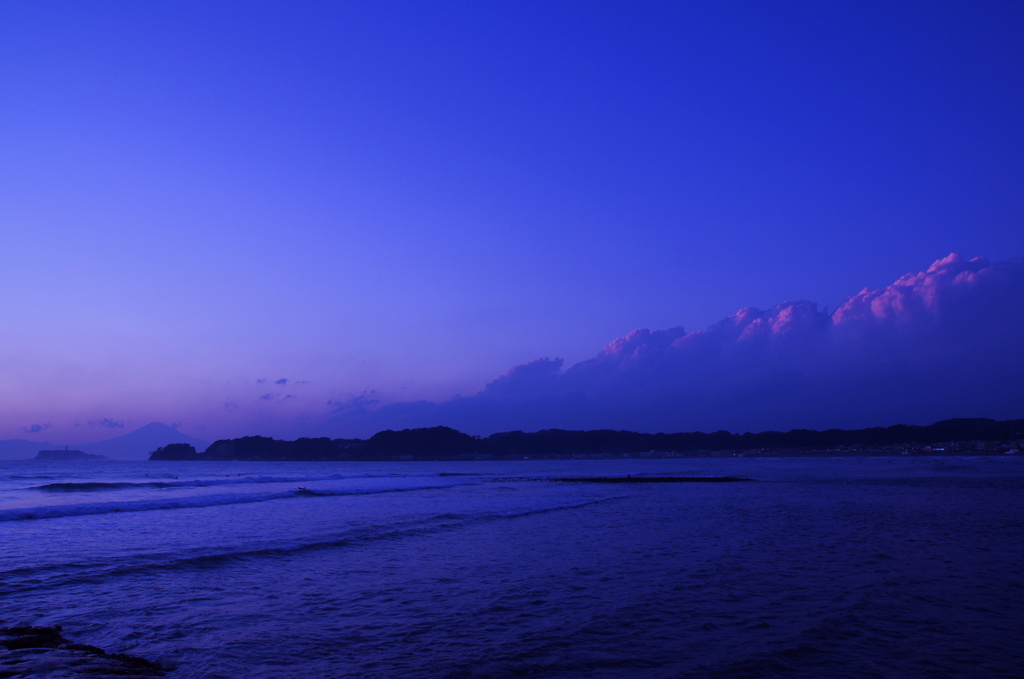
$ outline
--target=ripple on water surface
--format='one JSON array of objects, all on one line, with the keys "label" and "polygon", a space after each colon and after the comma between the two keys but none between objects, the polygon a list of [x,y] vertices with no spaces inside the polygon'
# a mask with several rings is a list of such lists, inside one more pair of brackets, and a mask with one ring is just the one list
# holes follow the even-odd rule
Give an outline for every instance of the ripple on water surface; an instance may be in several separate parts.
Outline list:
[{"label": "ripple on water surface", "polygon": [[[0,523],[0,539],[18,548],[0,553],[0,617],[9,622],[61,623],[80,641],[164,662],[176,678],[335,676],[340,677],[704,677],[1023,676],[1024,664],[1019,639],[1023,593],[1021,464],[965,459],[953,465],[887,460],[687,460],[504,466],[403,465],[400,474],[341,474],[331,465],[305,465],[301,472],[251,464],[243,473],[270,481],[202,485],[188,481],[217,481],[211,467],[174,488],[146,478],[141,467],[117,477],[4,479],[19,504],[32,486],[84,484],[78,489],[32,490],[39,507],[196,499],[196,504]],[[756,482],[725,484],[589,484],[525,481],[524,477],[629,474],[750,476]],[[259,502],[202,503],[243,486],[253,497],[282,494]],[[240,467],[225,464],[224,479]]]}]

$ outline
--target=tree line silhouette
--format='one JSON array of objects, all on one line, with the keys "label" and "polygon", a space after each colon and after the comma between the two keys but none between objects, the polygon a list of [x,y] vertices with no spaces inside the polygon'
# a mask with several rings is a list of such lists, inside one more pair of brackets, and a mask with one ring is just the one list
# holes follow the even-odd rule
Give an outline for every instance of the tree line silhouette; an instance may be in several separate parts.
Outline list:
[{"label": "tree line silhouette", "polygon": [[265,461],[432,460],[553,458],[648,455],[699,456],[741,451],[786,454],[892,454],[894,446],[911,450],[955,442],[1019,442],[1024,436],[1024,420],[998,421],[976,418],[945,420],[928,426],[900,425],[853,430],[832,429],[820,431],[802,429],[738,434],[725,431],[653,434],[612,430],[577,431],[550,429],[533,432],[509,431],[478,438],[445,426],[426,428],[381,431],[368,439],[300,438],[292,442],[260,436],[218,440],[202,453],[189,444],[170,444],[151,453],[150,460],[261,460]]}]

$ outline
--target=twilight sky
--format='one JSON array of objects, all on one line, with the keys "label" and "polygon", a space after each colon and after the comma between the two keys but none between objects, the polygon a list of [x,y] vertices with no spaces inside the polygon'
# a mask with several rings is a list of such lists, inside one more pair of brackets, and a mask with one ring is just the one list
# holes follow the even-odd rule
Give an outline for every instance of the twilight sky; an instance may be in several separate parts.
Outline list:
[{"label": "twilight sky", "polygon": [[956,416],[1023,417],[1021,343],[1024,235],[1024,4],[1009,2],[649,2],[176,2],[6,0],[0,6],[0,437],[75,443],[110,438],[158,419],[206,440],[251,434],[357,436],[388,427],[448,424],[475,433],[543,427],[620,427],[669,431],[883,425]]}]

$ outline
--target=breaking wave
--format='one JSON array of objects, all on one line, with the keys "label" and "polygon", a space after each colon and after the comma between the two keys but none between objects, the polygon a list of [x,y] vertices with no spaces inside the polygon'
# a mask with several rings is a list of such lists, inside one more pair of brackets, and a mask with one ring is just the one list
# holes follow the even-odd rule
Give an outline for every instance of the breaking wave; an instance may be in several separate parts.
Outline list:
[{"label": "breaking wave", "polygon": [[0,510],[0,522],[9,521],[49,519],[113,513],[199,508],[223,505],[241,504],[319,496],[325,497],[355,495],[368,495],[414,491],[446,489],[461,485],[468,485],[476,482],[469,482],[459,484],[423,485],[403,487],[375,488],[322,489],[312,490],[301,487],[297,489],[272,493],[224,494],[114,502],[105,502],[55,505]]},{"label": "breaking wave", "polygon": [[[242,560],[272,557],[283,557],[302,552],[356,546],[383,540],[394,540],[458,529],[481,523],[519,518],[539,514],[576,509],[598,503],[621,499],[628,496],[613,496],[560,504],[532,507],[515,511],[474,514],[445,513],[402,522],[352,529],[332,538],[310,541],[283,541],[256,547],[229,549],[221,551],[195,550],[192,554],[166,553],[140,555],[99,567],[84,563],[66,563],[37,567],[22,567],[0,572],[0,594],[55,587],[81,582],[94,582],[142,571],[165,570],[184,570],[209,567]],[[27,580],[18,581],[26,576],[32,576]]]},{"label": "breaking wave", "polygon": [[67,482],[53,483],[30,487],[29,490],[48,492],[91,492],[129,489],[206,487],[274,483],[298,483],[318,481],[345,480],[369,478],[386,478],[396,476],[391,474],[331,474],[316,476],[268,476],[178,480],[164,481],[124,482]]}]

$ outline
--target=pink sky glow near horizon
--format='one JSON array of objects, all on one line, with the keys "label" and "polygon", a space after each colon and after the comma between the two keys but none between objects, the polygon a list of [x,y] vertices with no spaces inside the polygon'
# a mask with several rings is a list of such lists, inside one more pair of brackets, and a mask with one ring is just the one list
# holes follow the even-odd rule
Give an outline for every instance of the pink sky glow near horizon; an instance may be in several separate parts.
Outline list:
[{"label": "pink sky glow near horizon", "polygon": [[1020,394],[1024,236],[1024,42],[1024,7],[797,3],[782,10],[755,3],[540,3],[489,4],[160,2],[0,2],[0,248],[0,438],[71,444],[105,440],[158,420],[207,441],[241,435],[362,437],[384,428],[448,425],[476,434],[547,427],[676,431],[856,427],[961,417],[1024,418]]}]

